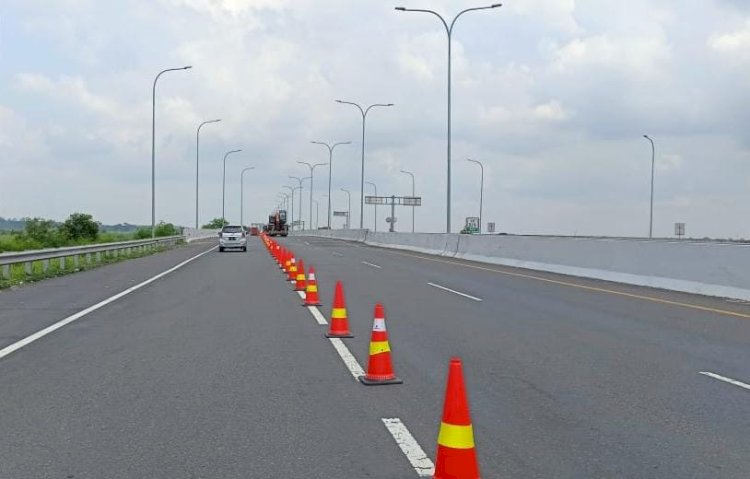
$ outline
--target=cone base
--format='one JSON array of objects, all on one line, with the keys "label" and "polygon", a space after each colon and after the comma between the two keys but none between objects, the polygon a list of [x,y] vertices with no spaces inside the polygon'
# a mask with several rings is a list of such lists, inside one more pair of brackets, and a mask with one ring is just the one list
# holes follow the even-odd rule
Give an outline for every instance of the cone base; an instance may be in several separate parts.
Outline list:
[{"label": "cone base", "polygon": [[310,306],[318,307],[322,306],[322,303],[306,303],[302,304],[302,307],[312,307]]},{"label": "cone base", "polygon": [[351,332],[343,333],[333,333],[329,332],[324,335],[327,338],[354,338],[354,336]]},{"label": "cone base", "polygon": [[294,291],[301,292],[299,291],[304,292],[305,290],[305,288],[302,288],[296,287],[295,286]]},{"label": "cone base", "polygon": [[369,379],[365,376],[359,376],[358,379],[362,384],[369,386],[385,385],[398,384],[402,384],[403,380],[396,378],[385,380],[375,380]]}]

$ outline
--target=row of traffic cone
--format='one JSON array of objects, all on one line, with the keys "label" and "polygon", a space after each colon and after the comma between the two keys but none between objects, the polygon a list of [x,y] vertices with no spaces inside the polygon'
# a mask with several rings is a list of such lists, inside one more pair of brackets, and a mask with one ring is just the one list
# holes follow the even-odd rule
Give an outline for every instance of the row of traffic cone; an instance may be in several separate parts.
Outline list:
[{"label": "row of traffic cone", "polygon": [[[438,436],[434,478],[451,478],[460,479],[479,478],[478,464],[473,436],[473,431],[464,379],[461,358],[454,357],[450,360],[442,418]],[[391,352],[385,321],[384,307],[378,303],[375,307],[373,325],[369,349],[367,374],[358,378],[364,385],[379,385],[404,383],[395,374],[392,363]],[[309,276],[305,278],[304,261],[297,262],[294,254],[266,236],[261,235],[266,246],[287,276],[287,280],[293,283],[295,291],[306,291],[303,306],[320,306],[314,269],[310,268]],[[324,335],[329,338],[354,338],[349,326],[343,286],[341,281],[337,281],[331,310],[329,331]]]}]

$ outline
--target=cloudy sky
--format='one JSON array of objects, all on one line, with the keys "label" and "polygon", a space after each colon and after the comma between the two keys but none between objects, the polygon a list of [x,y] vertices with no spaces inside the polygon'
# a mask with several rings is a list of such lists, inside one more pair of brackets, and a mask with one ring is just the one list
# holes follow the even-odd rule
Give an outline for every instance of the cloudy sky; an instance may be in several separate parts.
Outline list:
[{"label": "cloudy sky", "polygon": [[[151,87],[155,74],[164,68],[193,65],[193,70],[162,75],[157,89],[157,218],[185,225],[194,222],[195,132],[199,122],[220,117],[221,123],[204,127],[201,136],[201,221],[220,216],[222,153],[239,147],[245,151],[230,158],[227,177],[227,217],[239,221],[239,170],[255,166],[246,177],[246,222],[262,220],[274,206],[288,175],[307,175],[296,161],[327,162],[327,151],[310,140],[354,142],[335,150],[332,199],[335,210],[346,210],[345,187],[352,190],[353,223],[358,225],[361,117],[353,107],[334,103],[335,98],[364,103],[394,103],[395,107],[372,110],[367,123],[366,180],[376,182],[380,194],[410,194],[411,180],[398,170],[413,170],[423,205],[417,212],[416,230],[441,231],[445,229],[447,37],[436,17],[393,11],[395,5],[434,9],[448,16],[483,2],[451,0],[148,0],[3,0],[0,9],[0,217],[40,216],[61,219],[75,211],[89,212],[104,223],[150,223]],[[656,139],[655,235],[673,235],[675,222],[686,222],[689,236],[750,237],[750,2],[740,0],[509,0],[503,8],[467,14],[458,21],[454,35],[453,230],[479,211],[479,168],[464,159],[473,158],[485,163],[484,220],[497,222],[499,232],[644,236],[648,230],[651,149],[643,133]],[[328,169],[317,168],[314,194],[320,205],[320,225],[325,224]],[[398,229],[411,229],[411,212],[399,211]],[[373,226],[373,207],[365,207],[365,226]],[[386,229],[385,208],[378,209],[378,228]],[[303,208],[307,216],[307,182]]]}]

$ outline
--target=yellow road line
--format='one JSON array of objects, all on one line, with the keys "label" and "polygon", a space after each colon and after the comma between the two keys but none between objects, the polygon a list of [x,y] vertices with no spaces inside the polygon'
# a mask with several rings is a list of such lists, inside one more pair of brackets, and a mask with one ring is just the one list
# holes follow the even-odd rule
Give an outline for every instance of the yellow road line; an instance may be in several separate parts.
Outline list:
[{"label": "yellow road line", "polygon": [[503,275],[528,279],[594,292],[619,296],[675,306],[707,312],[746,319],[750,319],[750,314],[714,308],[649,296],[584,285],[572,282],[551,279],[529,274],[513,272],[454,261],[436,258],[432,258],[398,251],[388,250],[386,251],[392,254],[406,256],[441,263],[460,266],[467,268],[497,273]]}]

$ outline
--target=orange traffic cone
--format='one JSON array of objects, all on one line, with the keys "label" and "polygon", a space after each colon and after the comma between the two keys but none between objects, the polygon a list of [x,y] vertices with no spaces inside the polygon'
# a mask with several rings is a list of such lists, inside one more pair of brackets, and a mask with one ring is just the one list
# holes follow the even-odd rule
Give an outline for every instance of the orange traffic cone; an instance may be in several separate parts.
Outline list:
[{"label": "orange traffic cone", "polygon": [[343,287],[341,281],[337,281],[335,291],[331,315],[331,322],[329,331],[324,335],[329,338],[354,338],[349,328],[348,317],[345,303]]},{"label": "orange traffic cone", "polygon": [[469,408],[464,382],[461,358],[453,357],[450,362],[443,413],[438,439],[434,479],[450,478],[463,479],[479,479],[479,472]]},{"label": "orange traffic cone", "polygon": [[368,367],[367,374],[359,377],[360,382],[366,385],[374,385],[397,384],[404,382],[396,377],[393,369],[387,331],[385,324],[385,319],[384,308],[380,303],[375,306],[373,329],[370,343]]},{"label": "orange traffic cone", "polygon": [[287,280],[291,282],[296,282],[296,275],[297,271],[296,262],[296,258],[293,256],[291,256],[289,269],[288,270]]},{"label": "orange traffic cone", "polygon": [[305,297],[303,304],[303,306],[321,306],[318,293],[316,277],[315,276],[315,270],[311,267],[308,275],[308,279],[306,284]]},{"label": "orange traffic cone", "polygon": [[305,277],[304,264],[303,260],[300,260],[298,268],[297,267],[296,278],[295,291],[306,291],[306,282]]},{"label": "orange traffic cone", "polygon": [[291,265],[291,253],[289,250],[285,250],[285,252],[283,258],[283,264],[282,269],[284,273],[288,273],[289,269]]}]

